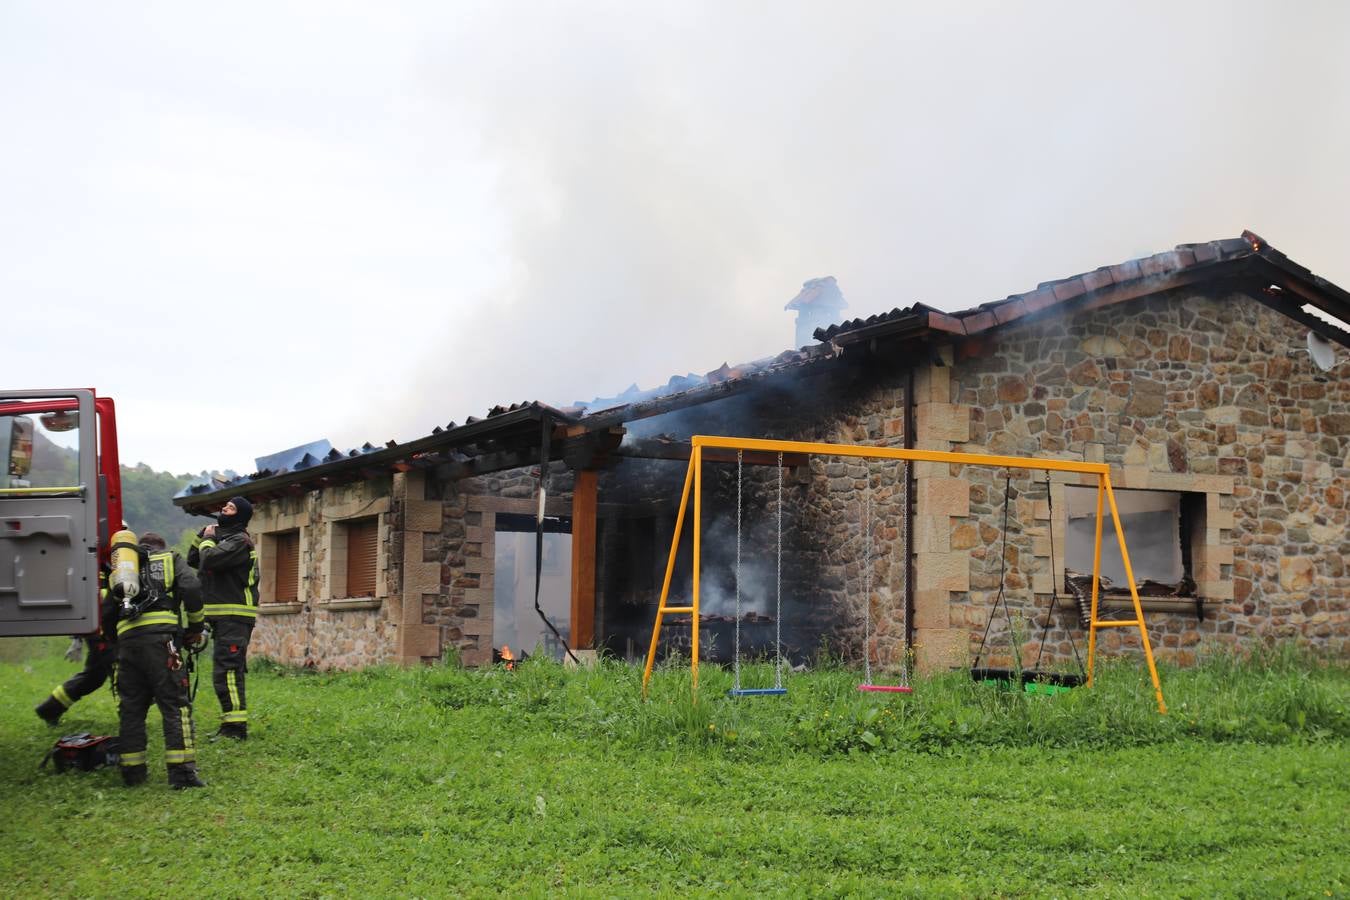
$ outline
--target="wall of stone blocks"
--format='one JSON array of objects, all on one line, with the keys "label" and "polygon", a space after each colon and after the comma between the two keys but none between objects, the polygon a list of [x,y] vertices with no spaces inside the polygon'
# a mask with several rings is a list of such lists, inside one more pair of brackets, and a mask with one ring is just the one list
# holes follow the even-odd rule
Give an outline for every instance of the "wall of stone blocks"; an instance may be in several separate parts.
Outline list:
[{"label": "wall of stone blocks", "polygon": [[[260,610],[252,641],[252,654],[288,665],[325,669],[351,669],[390,661],[398,654],[398,612],[400,527],[403,475],[330,487],[256,504],[249,531],[259,550],[260,580]],[[333,551],[333,527],[343,519],[373,516],[380,517],[376,597],[353,599],[332,596],[333,567],[343,563]],[[270,534],[293,529],[300,532],[300,567],[297,602],[274,603],[276,576]]]},{"label": "wall of stone blocks", "polygon": [[[431,478],[425,482],[418,506],[439,514],[435,530],[430,512],[405,554],[406,564],[422,573],[417,586],[405,591],[404,604],[423,631],[437,641],[437,653],[420,654],[422,659],[453,652],[465,665],[476,666],[492,663],[493,607],[493,571],[497,513],[537,514],[537,469],[524,468],[454,481]],[[562,463],[553,463],[549,470],[546,515],[570,517],[572,476]]]},{"label": "wall of stone blocks", "polygon": [[[1303,348],[1304,328],[1240,294],[1216,297],[1175,295],[1010,328],[986,357],[956,362],[947,375],[950,402],[968,422],[969,438],[949,445],[968,452],[1050,456],[1110,463],[1115,487],[1200,494],[1204,501],[1190,539],[1197,594],[1205,601],[1202,622],[1189,601],[1145,601],[1150,636],[1159,657],[1189,665],[1201,651],[1287,638],[1343,655],[1350,630],[1346,488],[1350,485],[1350,381],[1315,369]],[[926,533],[950,533],[951,553],[968,555],[968,585],[934,583],[957,573],[941,571],[920,581],[938,592],[922,594],[918,625],[941,632],[953,665],[973,653],[989,620],[999,584],[1004,484],[1001,472],[965,466],[958,475],[970,488],[966,497],[932,495]],[[1042,475],[1014,477],[1006,593],[1020,635],[1023,661],[1034,658],[1051,599],[1050,542],[1065,548],[1063,485],[1093,479],[1059,474],[1050,480],[1056,516],[1051,520]],[[1052,621],[1046,652],[1055,665],[1069,664],[1073,637],[1082,649],[1086,634],[1068,609]],[[1102,631],[1099,646],[1106,654],[1137,652],[1140,638],[1134,628]],[[1006,664],[1011,655],[1007,622],[1000,614],[992,627],[993,663]]]}]

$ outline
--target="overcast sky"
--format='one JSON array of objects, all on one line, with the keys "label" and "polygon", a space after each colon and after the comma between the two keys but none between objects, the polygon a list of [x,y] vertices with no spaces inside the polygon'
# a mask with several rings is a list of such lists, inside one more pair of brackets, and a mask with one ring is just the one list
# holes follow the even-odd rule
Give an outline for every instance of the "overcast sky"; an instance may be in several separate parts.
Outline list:
[{"label": "overcast sky", "polygon": [[177,472],[253,468],[254,457],[327,436],[340,448],[414,438],[498,404],[535,399],[561,405],[776,353],[793,344],[793,314],[782,309],[808,278],[835,274],[855,317],[920,302],[960,309],[1106,264],[1251,228],[1313,271],[1350,288],[1350,3],[1308,3],[742,3],[68,3],[4,1],[0,7],[0,354],[8,388],[91,386],[117,399],[123,461]]}]

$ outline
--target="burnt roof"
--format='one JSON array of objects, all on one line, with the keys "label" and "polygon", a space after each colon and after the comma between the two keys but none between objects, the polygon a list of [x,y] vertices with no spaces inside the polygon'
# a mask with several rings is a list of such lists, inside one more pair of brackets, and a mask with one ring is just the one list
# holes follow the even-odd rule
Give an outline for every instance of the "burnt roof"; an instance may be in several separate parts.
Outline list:
[{"label": "burnt roof", "polygon": [[837,358],[840,350],[832,344],[825,343],[794,350],[787,350],[775,356],[733,365],[724,362],[720,367],[701,375],[674,376],[664,386],[644,391],[634,385],[616,397],[601,398],[564,410],[578,414],[578,423],[592,429],[608,427],[723,398],[758,385],[769,379],[794,373],[801,373]]},{"label": "burnt roof", "polygon": [[478,459],[496,458],[505,451],[534,450],[537,458],[543,425],[566,425],[576,418],[538,401],[494,406],[484,418],[470,416],[461,426],[452,421],[445,427],[437,426],[430,435],[401,443],[391,440],[378,447],[370,443],[344,453],[335,449],[319,460],[307,454],[289,468],[262,469],[249,475],[189,486],[175,496],[173,502],[190,513],[216,509],[232,496],[265,497],[357,480],[377,474],[447,464],[467,465]]},{"label": "burnt roof", "polygon": [[1334,341],[1350,347],[1350,332],[1301,310],[1306,303],[1344,322],[1350,322],[1350,293],[1294,262],[1251,231],[1244,231],[1240,238],[1179,245],[1171,250],[1037,285],[1036,289],[960,311],[944,312],[922,303],[865,318],[854,319],[814,331],[814,338],[843,345],[882,336],[950,337],[983,334],[1029,316],[1058,314],[1081,308],[1095,308],[1162,292],[1191,283],[1231,277],[1249,278],[1259,289],[1259,300]]}]

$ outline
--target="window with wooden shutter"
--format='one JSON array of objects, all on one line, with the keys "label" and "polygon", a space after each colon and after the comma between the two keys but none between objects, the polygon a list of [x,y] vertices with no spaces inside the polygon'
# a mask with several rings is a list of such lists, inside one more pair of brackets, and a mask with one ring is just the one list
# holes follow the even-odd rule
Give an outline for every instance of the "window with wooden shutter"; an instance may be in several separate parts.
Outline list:
[{"label": "window with wooden shutter", "polygon": [[376,589],[376,575],[378,552],[378,518],[370,518],[353,520],[345,524],[347,550],[346,571],[346,596],[351,597],[374,597]]},{"label": "window with wooden shutter", "polygon": [[299,530],[276,533],[274,546],[275,602],[282,603],[298,602],[299,597],[298,591],[299,581]]}]

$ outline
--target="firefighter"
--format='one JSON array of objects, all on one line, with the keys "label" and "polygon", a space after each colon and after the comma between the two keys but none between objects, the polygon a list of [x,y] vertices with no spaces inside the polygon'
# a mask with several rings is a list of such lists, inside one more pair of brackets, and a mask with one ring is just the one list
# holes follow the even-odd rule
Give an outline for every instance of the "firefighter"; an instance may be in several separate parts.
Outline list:
[{"label": "firefighter", "polygon": [[74,638],[64,657],[78,663],[83,652],[85,663],[82,670],[55,688],[35,709],[36,714],[51,726],[57,725],[61,717],[74,703],[98,690],[111,676],[116,661],[115,604],[106,587],[105,575],[100,573],[101,629],[92,634]]},{"label": "firefighter", "polygon": [[217,524],[204,528],[189,560],[198,565],[205,601],[205,613],[212,632],[213,646],[213,686],[222,710],[221,725],[213,740],[225,737],[243,741],[248,737],[248,712],[245,683],[248,646],[257,616],[259,574],[256,549],[246,529],[252,514],[252,505],[244,497],[235,497],[226,503],[217,517]]},{"label": "firefighter", "polygon": [[[177,789],[204,787],[195,766],[195,737],[190,698],[187,656],[190,648],[200,648],[205,642],[201,589],[197,576],[178,554],[167,549],[163,538],[149,531],[140,538],[141,589],[128,608],[125,603],[117,609],[117,684],[120,702],[120,766],[124,783],[130,786],[146,782],[146,715],[152,702],[158,706],[162,718],[166,762],[170,787]],[[116,584],[112,594],[120,601],[121,586]],[[184,613],[187,629],[181,628]]]}]

